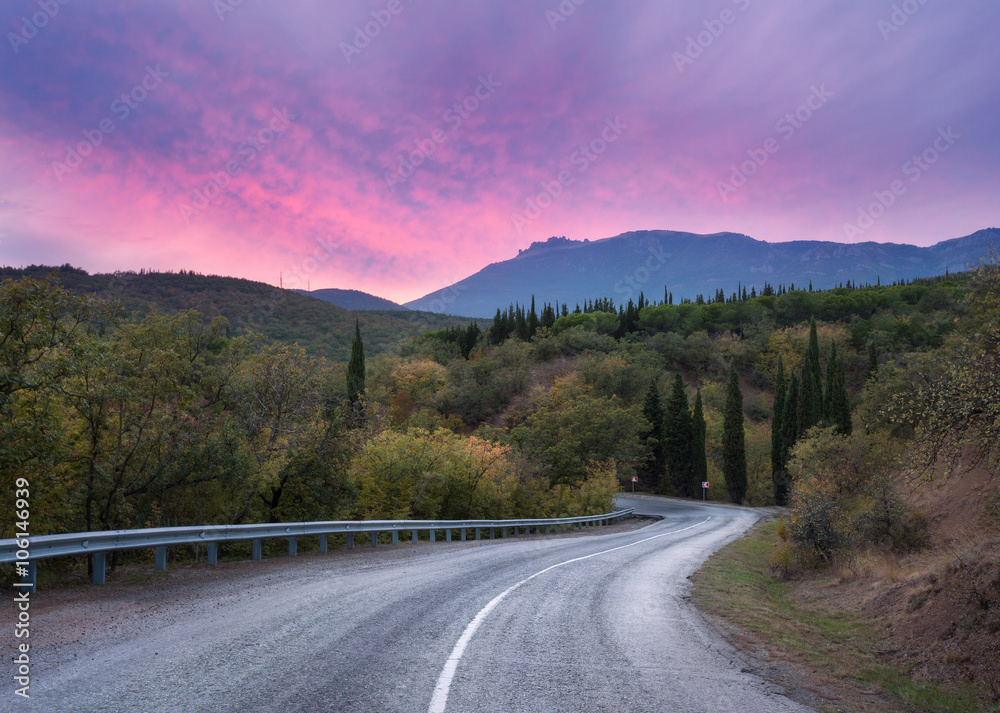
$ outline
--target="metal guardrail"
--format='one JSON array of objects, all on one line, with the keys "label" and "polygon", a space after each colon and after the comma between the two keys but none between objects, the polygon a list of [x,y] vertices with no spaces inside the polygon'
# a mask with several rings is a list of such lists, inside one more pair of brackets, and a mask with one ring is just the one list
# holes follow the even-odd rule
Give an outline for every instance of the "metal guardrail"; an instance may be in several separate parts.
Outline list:
[{"label": "metal guardrail", "polygon": [[510,528],[516,536],[520,528],[525,528],[528,535],[534,527],[537,533],[555,531],[609,524],[634,513],[633,507],[599,515],[564,518],[507,520],[476,520],[454,521],[436,520],[331,521],[267,524],[177,527],[103,531],[29,537],[26,548],[22,538],[0,540],[0,563],[25,563],[28,571],[21,579],[21,587],[33,592],[37,581],[37,561],[48,558],[87,555],[93,555],[93,584],[105,584],[106,552],[151,548],[155,549],[155,566],[158,571],[166,569],[168,547],[197,544],[206,545],[208,565],[218,564],[218,544],[224,542],[252,541],[252,559],[262,559],[264,539],[287,539],[289,556],[297,555],[297,537],[320,536],[320,552],[327,552],[328,534],[346,534],[347,549],[354,549],[354,534],[369,532],[372,546],[377,546],[379,533],[392,533],[392,545],[399,545],[399,532],[410,532],[413,544],[418,541],[417,532],[430,532],[430,542],[436,541],[436,532],[444,530],[446,541],[451,541],[453,531],[459,530],[461,540],[466,540],[469,530],[474,531],[474,539],[479,540],[484,530],[489,530],[489,539],[494,539],[498,530],[505,539]]}]

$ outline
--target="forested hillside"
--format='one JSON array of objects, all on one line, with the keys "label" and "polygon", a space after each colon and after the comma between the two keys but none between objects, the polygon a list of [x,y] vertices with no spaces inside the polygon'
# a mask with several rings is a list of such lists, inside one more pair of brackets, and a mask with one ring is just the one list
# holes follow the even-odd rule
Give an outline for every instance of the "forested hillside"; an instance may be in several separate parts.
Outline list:
[{"label": "forested hillside", "polygon": [[437,314],[403,310],[399,307],[382,311],[348,311],[323,300],[249,280],[187,272],[121,272],[113,274],[90,274],[80,269],[65,265],[60,267],[32,266],[22,269],[0,267],[0,279],[27,277],[44,280],[54,272],[62,286],[76,294],[94,294],[103,299],[121,303],[125,317],[135,312],[146,314],[154,310],[166,314],[194,309],[209,318],[221,316],[226,318],[230,334],[235,336],[255,332],[285,343],[297,343],[310,354],[338,361],[347,361],[355,318],[360,321],[366,333],[368,350],[373,354],[395,347],[402,338],[468,321]]},{"label": "forested hillside", "polygon": [[[239,334],[225,318],[187,310],[119,316],[106,300],[30,278],[4,281],[0,298],[0,472],[31,483],[34,533],[183,524],[383,517],[458,518],[593,512],[610,508],[612,494],[637,475],[641,487],[668,494],[700,498],[702,481],[709,481],[708,498],[759,505],[789,501],[796,516],[790,528],[798,546],[826,560],[858,533],[905,543],[917,540],[919,525],[901,508],[883,471],[906,446],[932,466],[955,445],[939,434],[961,434],[967,443],[996,443],[996,270],[986,265],[976,272],[886,286],[845,286],[821,292],[767,284],[763,295],[718,291],[710,298],[672,305],[672,297],[617,306],[607,297],[576,305],[508,306],[484,329],[475,323],[426,332],[393,350],[372,355],[364,320],[345,331],[362,339],[349,368],[285,341]],[[148,290],[170,295],[170,279],[161,275]],[[844,484],[828,473],[842,465],[854,480]],[[174,302],[159,300],[160,307],[187,304],[178,287]],[[74,272],[65,276],[71,285],[88,277]],[[6,514],[0,538],[13,532]]]}]

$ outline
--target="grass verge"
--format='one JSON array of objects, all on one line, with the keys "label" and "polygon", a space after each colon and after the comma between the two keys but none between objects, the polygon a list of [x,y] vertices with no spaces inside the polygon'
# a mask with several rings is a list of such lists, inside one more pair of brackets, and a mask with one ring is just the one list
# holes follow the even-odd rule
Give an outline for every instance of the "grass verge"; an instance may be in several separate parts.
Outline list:
[{"label": "grass verge", "polygon": [[810,678],[843,699],[839,704],[832,703],[826,710],[844,710],[889,712],[904,711],[925,711],[929,713],[982,713],[990,710],[972,690],[946,688],[932,682],[913,680],[908,673],[880,660],[877,653],[879,638],[875,630],[849,613],[796,602],[792,595],[797,583],[781,581],[772,576],[767,558],[778,541],[776,520],[761,523],[744,538],[734,541],[711,557],[693,577],[695,602],[703,611],[720,618],[745,634],[775,657],[810,671]]}]

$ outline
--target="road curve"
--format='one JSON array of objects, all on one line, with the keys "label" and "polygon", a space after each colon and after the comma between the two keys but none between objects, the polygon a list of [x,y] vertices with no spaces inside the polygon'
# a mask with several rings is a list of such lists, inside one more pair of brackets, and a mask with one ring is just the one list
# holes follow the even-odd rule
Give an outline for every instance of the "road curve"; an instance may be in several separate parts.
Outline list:
[{"label": "road curve", "polygon": [[744,532],[757,517],[745,509],[648,498],[619,498],[619,505],[664,519],[639,530],[601,535],[385,548],[359,556],[301,558],[293,565],[247,570],[232,581],[190,588],[190,596],[166,596],[140,617],[131,606],[127,625],[56,644],[43,610],[34,620],[31,700],[18,699],[13,710],[78,713],[113,711],[149,713],[187,711],[261,713],[268,711],[454,713],[558,712],[562,711],[772,713],[812,710],[790,700],[755,675],[741,672],[740,657],[704,622],[688,601],[688,578],[711,552]]}]

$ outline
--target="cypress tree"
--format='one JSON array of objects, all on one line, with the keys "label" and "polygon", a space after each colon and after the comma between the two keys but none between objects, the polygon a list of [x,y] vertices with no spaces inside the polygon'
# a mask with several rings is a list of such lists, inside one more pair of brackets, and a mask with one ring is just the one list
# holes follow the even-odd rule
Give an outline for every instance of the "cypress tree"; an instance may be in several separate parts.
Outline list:
[{"label": "cypress tree", "polygon": [[799,381],[799,390],[795,417],[797,434],[802,434],[818,421],[818,413],[815,419],[812,415],[814,410],[813,406],[816,402],[814,382],[812,375],[804,366]]},{"label": "cypress tree", "polygon": [[798,435],[802,435],[810,428],[818,424],[823,414],[822,370],[821,369],[816,324],[815,319],[810,319],[810,335],[805,360],[803,364],[800,385],[797,414],[797,429]]},{"label": "cypress tree", "polygon": [[643,415],[652,427],[645,440],[651,451],[651,456],[644,470],[643,479],[646,485],[655,489],[660,486],[665,472],[664,413],[659,390],[654,379],[647,391],[643,408]]},{"label": "cypress tree", "polygon": [[798,438],[797,418],[799,397],[799,381],[797,376],[793,374],[787,392],[782,419],[782,435],[781,440],[782,450],[781,463],[787,466],[788,455]]},{"label": "cypress tree", "polygon": [[692,481],[696,492],[702,482],[707,481],[708,477],[706,448],[707,434],[707,425],[704,417],[702,400],[700,388],[698,388],[693,409],[692,426],[693,435],[692,440]]},{"label": "cypress tree", "polygon": [[835,342],[831,340],[831,350],[827,366],[826,383],[822,408],[822,423],[829,424],[833,421],[831,406],[838,368],[838,356]]},{"label": "cypress tree", "polygon": [[743,396],[740,388],[738,374],[733,363],[730,373],[724,415],[722,452],[723,470],[730,501],[737,504],[742,503],[745,498],[747,490],[747,472],[745,446],[743,403]]},{"label": "cypress tree", "polygon": [[783,360],[779,355],[778,371],[776,382],[772,424],[772,447],[771,452],[773,492],[776,504],[785,505],[787,501],[787,494],[788,486],[785,461],[787,452],[783,442],[784,426],[783,422],[787,393]]},{"label": "cypress tree", "polygon": [[846,388],[845,365],[843,359],[838,358],[831,390],[830,418],[839,433],[845,436],[850,436],[853,428],[849,395]]},{"label": "cypress tree", "polygon": [[365,391],[365,360],[362,340],[359,323],[356,318],[356,331],[352,343],[351,355],[347,371],[347,391],[351,403],[355,403]]},{"label": "cypress tree", "polygon": [[[820,360],[820,352],[817,331],[817,325],[815,319],[811,317],[809,339],[806,357],[806,362],[810,371],[818,385],[822,385],[822,372]],[[819,412],[822,413],[822,390],[817,390]]]},{"label": "cypress tree", "polygon": [[527,340],[535,336],[539,325],[539,319],[536,311],[534,294],[532,297],[530,311],[527,320]]},{"label": "cypress tree", "polygon": [[870,342],[868,349],[868,361],[866,379],[871,379],[877,374],[879,366],[878,353],[874,342]]},{"label": "cypress tree", "polygon": [[516,305],[515,324],[515,331],[518,337],[522,341],[528,341],[531,335],[530,335],[528,323],[526,319],[524,309],[520,305]]},{"label": "cypress tree", "polygon": [[692,420],[682,378],[677,372],[672,391],[667,401],[664,420],[664,436],[665,456],[669,481],[675,494],[682,497],[690,497],[693,493],[693,486],[691,456],[692,450]]}]

